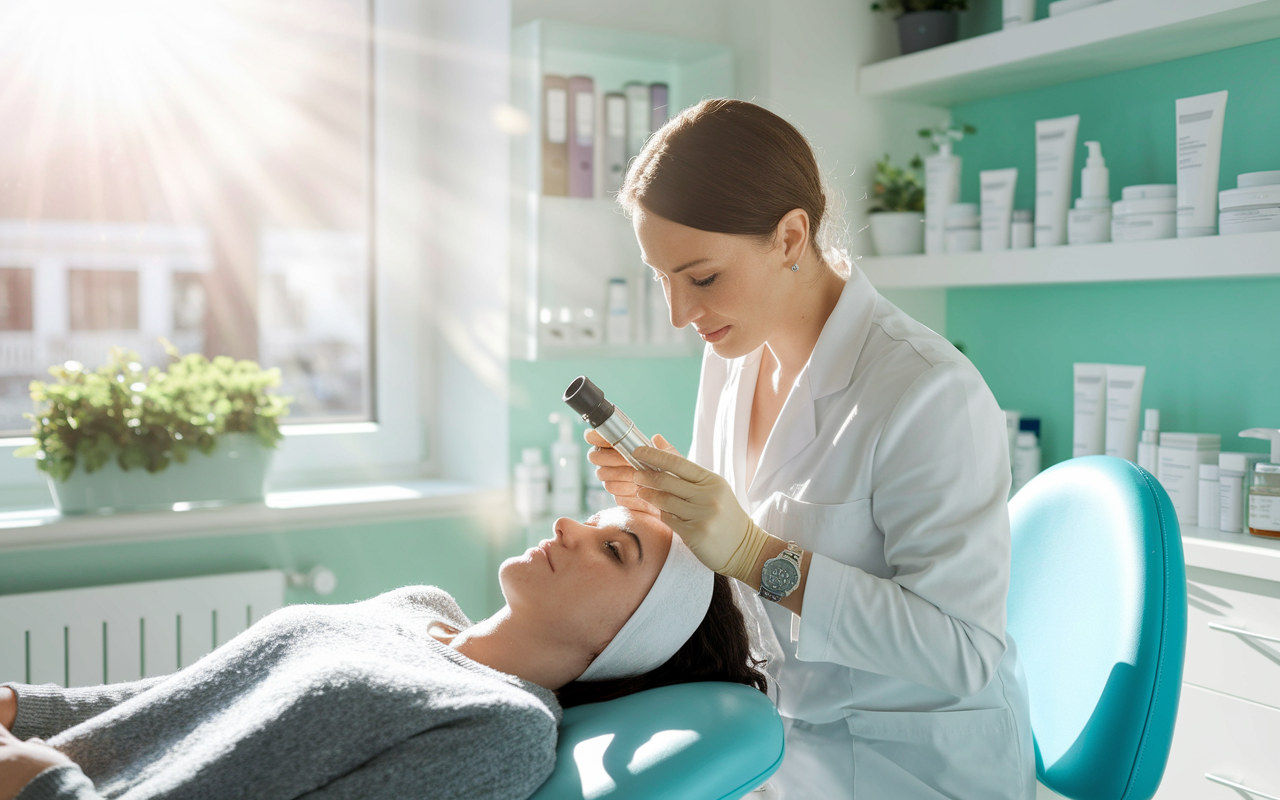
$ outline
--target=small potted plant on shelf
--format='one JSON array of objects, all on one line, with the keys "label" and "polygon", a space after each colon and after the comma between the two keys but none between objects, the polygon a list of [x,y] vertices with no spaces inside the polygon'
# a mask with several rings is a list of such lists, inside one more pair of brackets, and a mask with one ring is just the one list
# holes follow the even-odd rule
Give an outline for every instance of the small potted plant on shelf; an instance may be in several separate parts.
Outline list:
[{"label": "small potted plant on shelf", "polygon": [[924,189],[917,175],[924,165],[918,155],[913,157],[906,170],[893,166],[887,154],[877,162],[872,191],[873,206],[869,211],[869,216],[872,238],[877,254],[882,256],[918,254],[923,252],[924,236]]},{"label": "small potted plant on shelf", "polygon": [[25,415],[32,420],[35,443],[14,453],[36,458],[36,468],[45,472],[58,510],[64,514],[162,509],[181,503],[199,506],[261,501],[272,452],[282,436],[276,420],[286,414],[291,398],[275,396],[267,391],[281,383],[278,369],[263,370],[256,362],[220,356],[211,360],[200,354],[181,355],[170,343],[164,342],[172,361],[165,371],[139,364],[136,354],[114,347],[106,364],[93,372],[74,361],[49,369],[55,381],[33,381],[29,387],[36,413]]},{"label": "small potted plant on shelf", "polygon": [[873,11],[902,12],[895,19],[898,29],[901,52],[903,55],[956,41],[958,34],[958,11],[967,11],[967,0],[878,0],[870,5]]}]

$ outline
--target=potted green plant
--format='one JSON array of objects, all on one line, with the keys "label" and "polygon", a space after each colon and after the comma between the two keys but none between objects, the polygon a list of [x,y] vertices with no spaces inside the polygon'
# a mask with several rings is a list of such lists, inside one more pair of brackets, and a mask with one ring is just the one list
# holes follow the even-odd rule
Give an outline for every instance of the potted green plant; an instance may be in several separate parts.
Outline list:
[{"label": "potted green plant", "polygon": [[871,4],[872,11],[901,12],[895,19],[898,29],[901,51],[903,55],[955,41],[958,35],[958,19],[957,12],[967,10],[967,0],[878,0]]},{"label": "potted green plant", "polygon": [[107,363],[94,372],[73,361],[49,369],[55,381],[32,381],[30,389],[36,412],[25,415],[32,420],[35,443],[15,453],[36,458],[36,467],[46,474],[57,508],[64,514],[171,508],[178,503],[198,506],[262,500],[271,455],[282,436],[277,420],[286,413],[291,399],[268,392],[281,383],[278,369],[263,370],[256,362],[220,356],[211,360],[200,354],[181,355],[170,343],[164,342],[171,359],[166,371],[138,363],[136,354],[114,347]]},{"label": "potted green plant", "polygon": [[894,166],[887,154],[877,162],[872,189],[873,207],[868,210],[872,237],[877,254],[885,256],[923,253],[924,235],[924,189],[918,174],[924,165],[918,154],[910,161],[907,170]]}]

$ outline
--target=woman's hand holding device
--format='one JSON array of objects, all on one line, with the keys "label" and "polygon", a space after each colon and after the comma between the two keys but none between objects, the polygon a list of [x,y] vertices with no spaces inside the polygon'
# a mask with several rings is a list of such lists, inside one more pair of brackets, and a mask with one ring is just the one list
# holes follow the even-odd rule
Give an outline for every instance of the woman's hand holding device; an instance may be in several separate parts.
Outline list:
[{"label": "woman's hand holding device", "polygon": [[[585,434],[585,440],[595,448],[588,452],[588,460],[597,466],[596,477],[603,482],[605,490],[614,497],[618,505],[655,516],[660,516],[660,509],[637,496],[637,488],[634,478],[636,471],[608,442],[599,432],[593,429],[588,429]],[[653,437],[654,444],[661,449],[679,455],[678,451],[660,434]]]},{"label": "woman's hand holding device", "polygon": [[731,487],[723,477],[682,457],[677,453],[656,448],[640,447],[632,455],[655,469],[634,472],[638,498],[660,509],[660,518],[678,534],[703,563],[716,572],[752,585],[758,559],[769,538],[768,534],[756,525],[739,503]]}]

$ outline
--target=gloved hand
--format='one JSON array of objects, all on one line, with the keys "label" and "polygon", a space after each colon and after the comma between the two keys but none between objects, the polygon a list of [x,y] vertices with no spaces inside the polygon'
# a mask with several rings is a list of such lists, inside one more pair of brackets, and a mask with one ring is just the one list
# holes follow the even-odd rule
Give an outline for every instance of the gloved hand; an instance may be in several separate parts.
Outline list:
[{"label": "gloved hand", "polygon": [[724,478],[674,453],[654,448],[641,447],[632,452],[636,458],[655,469],[635,472],[635,479],[639,497],[661,510],[660,518],[678,534],[702,562],[714,571],[750,584],[757,560],[769,538],[768,534],[756,525],[738,502],[731,487]]},{"label": "gloved hand", "polygon": [[[608,442],[598,431],[588,428],[584,436],[585,440],[594,447],[588,453],[587,457],[590,462],[598,467],[596,477],[603,482],[605,490],[613,496],[618,505],[655,516],[659,516],[661,510],[637,496],[637,488],[634,481],[636,471]],[[656,446],[671,453],[679,454],[677,450],[659,433],[652,440]]]}]

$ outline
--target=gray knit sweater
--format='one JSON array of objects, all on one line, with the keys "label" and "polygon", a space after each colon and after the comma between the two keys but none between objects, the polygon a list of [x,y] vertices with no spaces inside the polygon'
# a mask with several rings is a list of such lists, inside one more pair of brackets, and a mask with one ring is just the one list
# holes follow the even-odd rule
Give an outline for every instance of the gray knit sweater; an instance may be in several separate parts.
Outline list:
[{"label": "gray knit sweater", "polygon": [[438,798],[524,800],[551,774],[562,711],[552,691],[473,661],[427,634],[430,621],[441,620],[460,629],[471,624],[448,593],[435,587],[408,587],[351,605],[293,605],[274,612],[207,656],[171,675],[122,684],[77,689],[9,684],[19,695],[13,734],[22,739],[39,735],[79,765],[46,768],[19,793],[18,800],[129,798],[309,800]]}]

